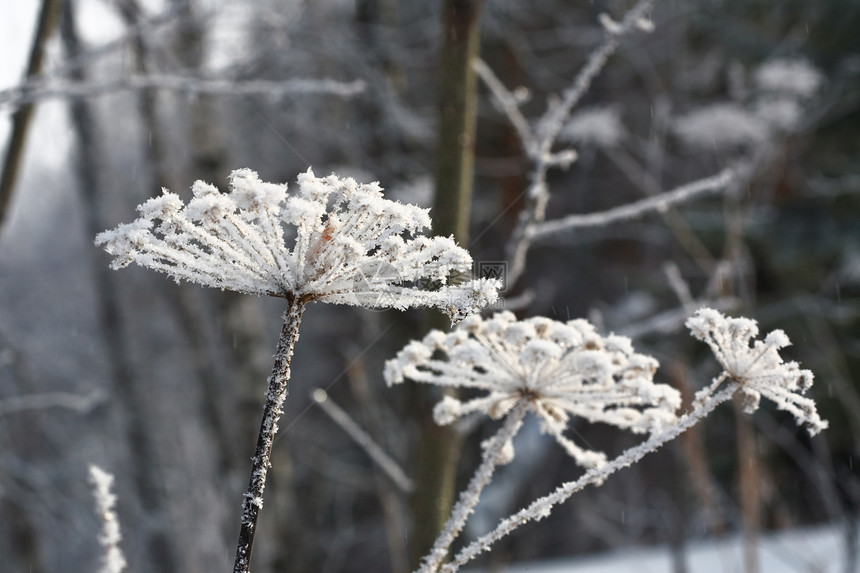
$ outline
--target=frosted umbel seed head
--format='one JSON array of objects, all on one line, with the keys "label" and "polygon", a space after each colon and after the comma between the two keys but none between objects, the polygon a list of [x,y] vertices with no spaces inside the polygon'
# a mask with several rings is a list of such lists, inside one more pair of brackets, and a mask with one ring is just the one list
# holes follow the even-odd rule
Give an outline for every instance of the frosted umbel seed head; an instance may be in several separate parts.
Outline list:
[{"label": "frosted umbel seed head", "polygon": [[814,401],[804,396],[813,384],[813,375],[811,371],[800,368],[797,362],[784,362],[778,351],[792,344],[783,330],[772,331],[763,340],[753,340],[759,333],[756,321],[745,318],[730,318],[713,309],[704,308],[697,311],[686,323],[693,336],[709,345],[723,369],[723,374],[717,378],[709,391],[726,379],[730,379],[738,383],[744,398],[745,412],[750,413],[757,409],[762,395],[774,402],[778,408],[787,411],[813,435],[828,427],[828,423],[819,417]]},{"label": "frosted umbel seed head", "polygon": [[468,317],[449,334],[433,330],[421,341],[412,341],[386,364],[384,375],[389,385],[406,380],[484,391],[482,395],[463,401],[447,396],[434,408],[434,417],[438,424],[449,424],[463,416],[479,412],[496,419],[506,416],[516,404],[525,399],[529,410],[540,419],[543,430],[553,436],[559,444],[584,467],[599,466],[605,459],[603,454],[582,449],[563,435],[570,418],[577,417],[593,422],[602,422],[639,433],[656,432],[676,421],[675,411],[680,405],[679,393],[668,386],[653,383],[653,375],[658,365],[656,359],[634,352],[629,339],[614,335],[600,336],[591,324],[583,320],[561,322],[539,317],[518,321],[510,312],[503,312],[486,319],[476,315]]},{"label": "frosted umbel seed head", "polygon": [[383,198],[379,184],[359,184],[352,178],[316,177],[310,169],[298,177],[298,192],[289,194],[286,186],[261,181],[256,173],[246,168],[231,173],[229,193],[224,194],[212,185],[199,181],[192,186],[193,197],[187,205],[169,191],[138,206],[139,219],[99,234],[95,241],[113,256],[112,268],[121,268],[133,263],[166,273],[175,279],[249,294],[298,297],[305,300],[377,308],[440,307],[457,320],[497,299],[498,280],[454,281],[452,277],[471,276],[472,258],[451,238],[422,236],[421,231],[430,227],[428,210]]}]

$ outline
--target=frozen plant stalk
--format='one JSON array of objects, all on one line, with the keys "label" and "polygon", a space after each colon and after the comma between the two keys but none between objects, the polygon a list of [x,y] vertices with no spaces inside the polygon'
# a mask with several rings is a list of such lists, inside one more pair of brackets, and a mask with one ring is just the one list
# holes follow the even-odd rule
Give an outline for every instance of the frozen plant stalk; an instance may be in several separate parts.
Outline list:
[{"label": "frozen plant stalk", "polygon": [[[233,572],[249,572],[251,555],[273,442],[287,393],[291,359],[305,305],[314,301],[377,308],[439,307],[456,321],[497,299],[498,281],[482,280],[450,284],[449,277],[470,275],[472,263],[470,255],[449,237],[425,237],[419,233],[430,226],[429,210],[384,199],[378,183],[367,185],[333,175],[319,179],[309,170],[298,177],[299,192],[288,195],[286,186],[261,181],[255,172],[240,168],[230,175],[230,194],[221,194],[216,187],[198,180],[192,187],[194,198],[185,206],[176,194],[167,192],[138,206],[139,219],[98,235],[95,242],[113,256],[112,268],[119,269],[133,262],[165,273],[176,279],[243,293],[284,297],[288,302],[268,389],[248,490],[244,493],[242,523]],[[284,224],[296,230],[291,249],[286,245]],[[433,290],[424,290],[413,285],[440,285]]]},{"label": "frozen plant stalk", "polygon": [[[599,485],[610,475],[637,462],[699,422],[738,391],[745,395],[748,414],[756,410],[763,395],[790,413],[814,435],[828,425],[818,416],[814,402],[802,395],[811,387],[812,374],[792,362],[783,362],[778,351],[790,343],[782,330],[770,332],[762,342],[751,340],[759,333],[755,321],[744,318],[729,318],[712,309],[700,309],[686,322],[694,336],[709,343],[724,371],[697,394],[692,409],[683,415],[675,415],[681,399],[674,389],[651,381],[658,363],[653,358],[633,352],[629,339],[618,336],[601,336],[583,319],[563,323],[539,317],[518,321],[509,313],[500,313],[491,318],[470,317],[449,334],[433,331],[421,341],[410,342],[386,365],[385,376],[388,384],[411,381],[482,390],[487,393],[464,401],[446,398],[435,407],[434,416],[439,424],[447,424],[463,416],[479,412],[504,421],[498,433],[483,444],[483,461],[461,496],[439,538],[418,569],[419,573],[452,573],[523,524],[549,516],[553,507],[590,485]],[[538,416],[543,431],[549,434],[586,470],[579,478],[565,483],[499,523],[495,529],[462,548],[448,563],[444,563],[452,545],[478,501],[481,491],[491,479],[496,467],[513,459],[512,440],[528,411]],[[603,422],[649,436],[609,461],[603,453],[584,450],[562,434],[572,416]]]},{"label": "frozen plant stalk", "polygon": [[125,569],[127,564],[119,544],[122,538],[119,521],[115,511],[116,497],[111,490],[114,477],[97,466],[91,464],[89,471],[98,513],[102,520],[102,533],[99,540],[104,552],[102,562],[99,573],[120,573]]},{"label": "frozen plant stalk", "polygon": [[421,341],[413,341],[386,364],[385,377],[389,384],[410,380],[444,386],[481,390],[487,393],[463,402],[448,396],[434,408],[434,417],[438,424],[448,424],[463,416],[478,412],[504,421],[498,433],[483,444],[482,462],[456,504],[446,525],[418,571],[424,573],[437,571],[479,500],[480,493],[490,481],[497,466],[513,459],[512,441],[528,411],[537,416],[543,429],[584,468],[600,468],[607,462],[604,453],[585,450],[563,434],[572,417],[605,423],[638,433],[655,432],[676,422],[675,411],[681,403],[679,393],[668,386],[654,383],[652,379],[658,363],[653,358],[634,352],[629,339],[613,335],[601,337],[586,320],[572,320],[564,323],[540,317],[517,321],[513,313],[501,312],[488,319],[470,316],[449,334],[434,330]]}]

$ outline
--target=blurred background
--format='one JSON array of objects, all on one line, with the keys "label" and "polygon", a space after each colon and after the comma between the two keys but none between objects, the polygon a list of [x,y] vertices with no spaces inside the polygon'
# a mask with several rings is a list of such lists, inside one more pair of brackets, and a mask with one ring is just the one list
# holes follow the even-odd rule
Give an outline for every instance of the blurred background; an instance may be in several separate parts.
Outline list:
[{"label": "blurred background", "polygon": [[[620,18],[634,2],[335,0],[281,2],[272,0],[29,0],[0,3],[0,388],[0,571],[84,573],[98,567],[100,526],[86,472],[91,463],[113,473],[129,571],[227,571],[233,561],[240,507],[284,303],[183,285],[139,267],[110,272],[108,256],[92,245],[95,233],[135,218],[134,207],[166,186],[186,199],[199,178],[223,188],[230,170],[249,166],[265,180],[291,183],[305,169],[380,182],[389,197],[430,207],[444,171],[437,158],[452,146],[438,120],[449,105],[439,54],[451,43],[451,6],[468,15],[481,58],[521,100],[525,118],[538,119],[569,85],[605,34],[599,14]],[[743,565],[727,564],[725,571],[757,571],[755,539],[766,532],[827,524],[840,540],[823,571],[858,571],[857,526],[860,477],[854,465],[860,431],[860,1],[660,0],[651,14],[655,30],[626,35],[560,135],[556,150],[576,149],[578,162],[549,172],[547,220],[574,213],[597,213],[741,165],[743,176],[730,190],[630,221],[559,235],[532,245],[524,272],[506,285],[504,306],[521,316],[588,317],[603,331],[629,335],[638,350],[661,360],[657,378],[689,396],[718,372],[712,357],[683,331],[684,315],[703,303],[757,319],[764,332],[782,327],[795,344],[784,355],[816,373],[812,394],[831,429],[812,439],[785,414],[766,406],[749,418],[727,405],[681,439],[500,542],[480,565],[501,572],[508,563],[656,544],[672,548],[674,572],[695,571],[684,558],[689,543],[741,533],[748,542]],[[462,487],[477,463],[480,441],[494,430],[489,422],[452,435],[436,429],[429,417],[436,395],[405,386],[385,388],[381,366],[408,341],[441,324],[428,314],[312,305],[305,314],[255,549],[255,571],[407,572],[429,542],[419,526],[433,523],[451,493],[445,471]],[[515,130],[482,84],[478,84],[469,232],[457,236],[479,262],[502,263],[532,169]],[[534,425],[526,425],[515,462],[500,472],[466,531],[471,537],[579,472],[572,461]],[[401,493],[310,396],[321,387],[420,484],[416,494]],[[571,437],[614,454],[633,442],[631,437],[599,426],[577,425]],[[435,439],[460,446],[428,458]]]}]

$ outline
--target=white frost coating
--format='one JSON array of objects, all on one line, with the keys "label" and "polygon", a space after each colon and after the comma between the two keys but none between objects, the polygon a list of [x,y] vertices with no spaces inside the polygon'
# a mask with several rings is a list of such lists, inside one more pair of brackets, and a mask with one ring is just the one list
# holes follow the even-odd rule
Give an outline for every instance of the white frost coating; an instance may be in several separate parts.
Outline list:
[{"label": "white frost coating", "polygon": [[561,446],[584,467],[596,467],[606,458],[601,454],[581,449],[562,435],[572,415],[641,433],[657,431],[675,422],[675,412],[680,404],[679,393],[670,387],[652,381],[657,364],[655,359],[634,352],[629,339],[613,335],[601,337],[587,321],[579,319],[564,323],[541,317],[518,321],[510,312],[501,312],[486,320],[473,314],[448,335],[434,330],[420,342],[410,342],[397,356],[386,363],[384,375],[388,384],[400,383],[406,379],[445,386],[485,390],[486,394],[464,401],[447,396],[433,411],[438,424],[448,424],[465,415],[480,411],[495,419],[506,416],[517,403],[525,400],[527,409],[539,417],[544,432],[552,435]]},{"label": "white frost coating", "polygon": [[[310,169],[298,177],[299,191],[288,195],[286,186],[264,182],[250,169],[238,169],[230,175],[230,194],[222,194],[212,185],[199,181],[192,187],[194,198],[185,206],[177,195],[167,192],[138,206],[139,219],[99,234],[95,241],[114,257],[111,265],[116,270],[133,262],[165,273],[176,279],[250,294],[280,296],[291,294],[303,300],[377,308],[403,309],[415,306],[436,306],[446,311],[456,320],[497,300],[498,281],[482,279],[453,284],[452,278],[471,275],[472,257],[451,238],[422,236],[419,232],[430,227],[429,210],[385,199],[377,183],[367,185],[333,175],[318,179]],[[290,249],[284,241],[284,223],[296,228],[295,244]]]},{"label": "white frost coating", "polygon": [[98,539],[104,551],[99,573],[119,573],[125,569],[127,564],[119,545],[122,538],[118,518],[115,511],[116,497],[111,490],[114,479],[114,476],[92,464],[89,469],[90,479],[93,489],[97,510],[102,520],[102,533]]},{"label": "white frost coating", "polygon": [[759,334],[756,321],[745,318],[730,318],[713,309],[702,308],[687,320],[686,324],[694,337],[707,343],[711,348],[724,371],[712,384],[697,395],[708,395],[727,378],[738,383],[745,400],[745,412],[750,413],[757,409],[762,395],[773,401],[779,409],[786,410],[794,416],[798,424],[805,425],[811,436],[828,427],[828,423],[819,417],[814,401],[802,396],[813,384],[813,375],[811,371],[800,368],[797,362],[784,362],[777,351],[791,344],[786,334],[781,330],[775,330],[768,334],[763,341],[755,340],[751,346],[749,342]]},{"label": "white frost coating", "polygon": [[577,479],[560,485],[551,493],[535,500],[530,504],[516,513],[500,521],[495,529],[465,546],[447,563],[438,568],[441,573],[455,573],[464,564],[490,549],[498,541],[526,523],[539,520],[549,516],[554,506],[563,502],[589,485],[599,485],[610,475],[639,461],[649,453],[655,451],[703,419],[718,405],[730,399],[737,388],[737,384],[731,383],[713,395],[703,396],[698,408],[682,416],[664,430],[651,434],[648,439],[628,449],[610,461],[588,469],[584,474]]},{"label": "white frost coating", "polygon": [[765,141],[769,134],[766,123],[757,116],[734,104],[713,104],[688,113],[675,122],[673,129],[682,142],[693,148],[723,150],[758,144]]},{"label": "white frost coating", "polygon": [[559,135],[559,140],[592,144],[602,147],[611,147],[617,145],[625,136],[625,130],[622,124],[619,110],[613,106],[601,106],[584,109],[574,114],[566,124]]},{"label": "white frost coating", "polygon": [[805,60],[777,59],[765,63],[758,67],[754,75],[754,80],[758,88],[765,91],[804,98],[811,97],[819,88],[823,80],[822,74]]}]

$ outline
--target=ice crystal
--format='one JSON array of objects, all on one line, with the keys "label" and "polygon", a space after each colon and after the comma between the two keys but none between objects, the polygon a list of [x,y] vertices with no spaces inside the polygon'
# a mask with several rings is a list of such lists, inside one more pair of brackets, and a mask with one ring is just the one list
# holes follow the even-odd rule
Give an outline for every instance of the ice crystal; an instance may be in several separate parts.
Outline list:
[{"label": "ice crystal", "polygon": [[526,400],[530,411],[537,415],[545,432],[553,436],[560,445],[583,466],[592,467],[602,464],[605,458],[602,453],[584,450],[562,435],[571,416],[609,424],[641,433],[659,430],[675,421],[675,411],[681,402],[678,393],[670,387],[654,383],[652,378],[657,366],[656,359],[634,352],[629,339],[619,336],[600,336],[587,321],[579,319],[564,323],[540,317],[517,321],[513,313],[503,312],[486,319],[472,315],[449,334],[433,330],[421,341],[411,341],[385,366],[385,379],[390,384],[402,382],[407,378],[418,382],[486,391],[484,395],[462,401],[449,396],[436,405],[434,417],[438,424],[448,424],[469,413],[480,412],[497,419],[503,417],[519,402]]},{"label": "ice crystal", "polygon": [[751,342],[759,333],[756,321],[746,318],[730,318],[713,309],[703,308],[696,312],[686,323],[694,337],[708,343],[725,372],[714,381],[708,393],[728,378],[737,382],[744,397],[745,412],[750,413],[757,409],[762,395],[772,400],[778,408],[787,411],[793,415],[798,423],[806,426],[812,436],[829,426],[818,415],[814,401],[802,395],[810,388],[813,382],[813,374],[808,370],[800,368],[797,362],[784,362],[778,351],[792,343],[781,329],[772,331],[764,339]]},{"label": "ice crystal", "polygon": [[[169,191],[138,206],[139,219],[99,234],[95,241],[114,257],[112,267],[117,269],[133,263],[166,273],[176,279],[249,294],[298,297],[307,302],[318,301],[375,308],[440,307],[457,319],[496,300],[498,281],[453,281],[452,277],[470,276],[472,263],[469,253],[447,237],[425,237],[419,233],[430,226],[429,210],[385,199],[378,183],[367,185],[333,175],[318,179],[310,169],[298,177],[298,193],[288,194],[286,186],[264,182],[249,168],[231,172],[229,194],[221,194],[216,187],[198,180],[192,187],[193,197],[187,205]],[[285,225],[296,229],[292,249],[285,242]]]}]

